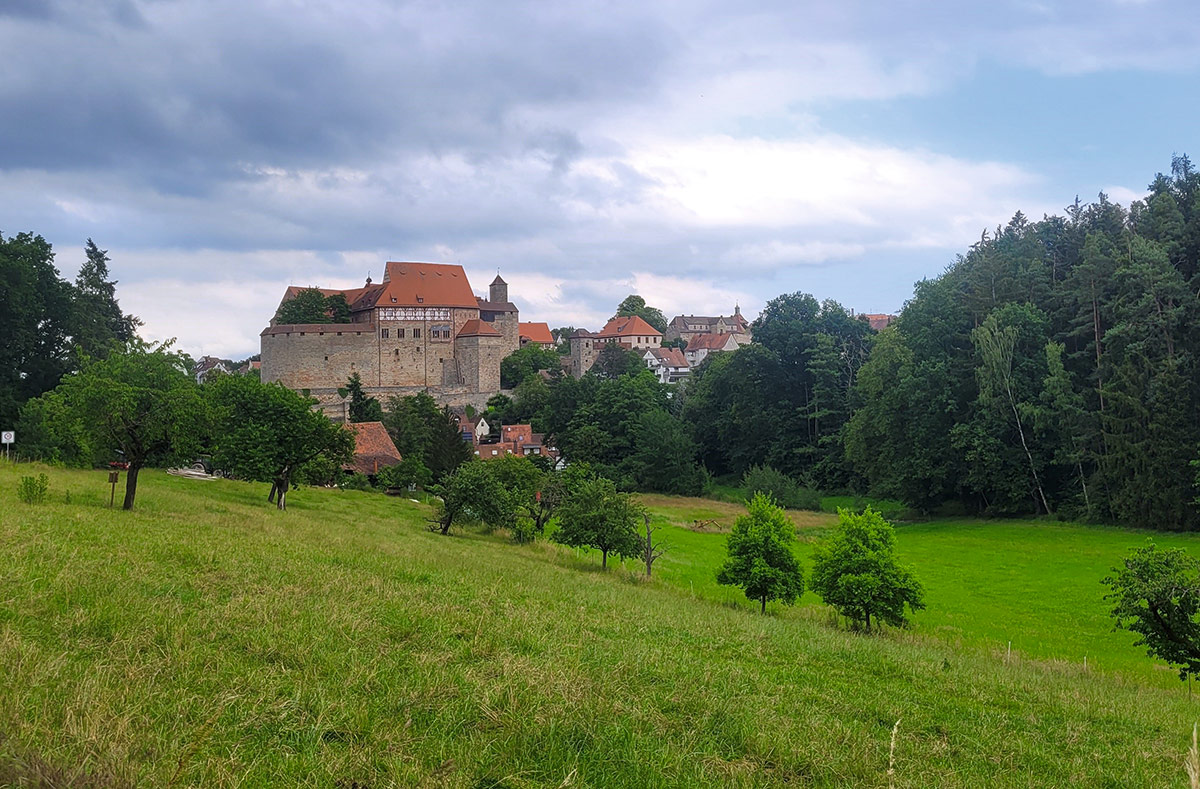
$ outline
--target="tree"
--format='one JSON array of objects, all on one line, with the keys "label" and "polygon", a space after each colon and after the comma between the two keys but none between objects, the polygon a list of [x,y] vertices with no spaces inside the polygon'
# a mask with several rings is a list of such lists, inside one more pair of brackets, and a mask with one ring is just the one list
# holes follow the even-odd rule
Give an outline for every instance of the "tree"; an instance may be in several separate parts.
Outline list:
[{"label": "tree", "polygon": [[94,356],[104,355],[113,342],[123,343],[133,339],[142,321],[132,315],[124,315],[115,296],[116,280],[109,281],[108,257],[107,250],[100,250],[90,237],[85,244],[86,261],[81,267],[75,281],[76,295],[75,339],[84,351]]},{"label": "tree", "polygon": [[401,463],[380,469],[376,477],[378,484],[383,488],[403,489],[413,486],[420,488],[426,488],[432,481],[432,474],[419,457],[415,456],[404,457]]},{"label": "tree", "polygon": [[611,481],[603,478],[584,480],[558,509],[559,528],[554,535],[554,541],[573,547],[588,547],[602,551],[602,568],[607,568],[607,558],[610,553],[623,558],[640,555],[644,545],[636,530],[642,510],[629,494],[619,493]]},{"label": "tree", "polygon": [[1136,645],[1146,646],[1148,655],[1161,659],[1178,668],[1181,680],[1190,676],[1200,676],[1200,561],[1179,548],[1160,550],[1152,543],[1137,549],[1102,582],[1112,590],[1104,598],[1113,603],[1112,615],[1116,626],[1138,634]]},{"label": "tree", "polygon": [[350,323],[350,308],[343,294],[335,293],[327,296],[317,288],[301,289],[294,297],[283,302],[278,309],[274,319],[276,324],[315,324]]},{"label": "tree", "polygon": [[648,512],[643,511],[642,516],[645,529],[645,535],[643,546],[642,559],[645,565],[647,578],[652,577],[652,564],[667,551],[669,546],[664,540],[655,541],[654,536],[657,527],[653,526]]},{"label": "tree", "polygon": [[481,521],[492,527],[510,527],[515,523],[516,511],[511,496],[484,461],[475,460],[462,464],[439,484],[428,489],[441,499],[435,510],[435,516],[430,522],[429,529],[447,536],[453,525],[472,519]]},{"label": "tree", "polygon": [[607,380],[613,380],[628,375],[635,375],[647,369],[642,356],[643,352],[625,348],[618,343],[606,343],[598,353],[589,374],[595,377]]},{"label": "tree", "polygon": [[508,389],[515,387],[529,376],[542,370],[546,370],[556,374],[561,370],[560,356],[556,351],[544,349],[535,343],[531,343],[510,354],[501,361],[500,377],[502,387]]},{"label": "tree", "polygon": [[448,408],[440,408],[429,393],[422,392],[412,396],[404,397],[394,396],[390,398],[381,419],[402,457],[415,456],[421,458],[436,480],[441,480],[473,456],[471,444],[463,439],[459,424]]},{"label": "tree", "polygon": [[90,442],[96,450],[120,453],[128,466],[123,509],[133,509],[140,471],[149,464],[192,459],[199,449],[208,418],[196,384],[188,373],[189,361],[182,353],[169,351],[170,342],[154,345],[135,340],[121,346],[115,346],[105,359],[81,356],[79,371],[65,377],[52,396],[64,405],[63,414],[89,435]]},{"label": "tree", "polygon": [[546,525],[567,496],[566,476],[561,473],[542,469],[528,457],[516,455],[506,455],[487,462],[491,472],[509,494],[519,516],[525,519],[528,528],[523,528],[520,523],[513,534],[518,543],[533,541],[535,535],[543,533]]},{"label": "tree", "polygon": [[7,239],[0,235],[0,337],[0,423],[11,425],[15,423],[21,404],[54,388],[65,374],[75,368],[72,339],[74,331],[74,290],[53,265],[54,255],[51,245],[42,238],[31,233],[21,233]]},{"label": "tree", "polygon": [[355,445],[354,436],[346,427],[332,422],[321,412],[313,409],[316,401],[292,391],[278,383],[263,383],[252,376],[218,376],[204,386],[213,408],[216,427],[212,441],[213,462],[240,479],[272,483],[268,501],[276,503],[277,509],[286,510],[287,493],[305,469],[318,462],[328,472],[352,460]]},{"label": "tree", "polygon": [[625,471],[635,480],[639,490],[694,496],[702,494],[707,480],[704,471],[696,462],[696,446],[681,421],[662,410],[653,410],[640,415],[632,425],[633,452],[626,458]]},{"label": "tree", "polygon": [[353,423],[382,421],[383,417],[382,407],[376,398],[370,396],[365,393],[359,373],[353,372],[348,380],[345,392],[349,399],[349,421]]},{"label": "tree", "polygon": [[895,529],[876,511],[868,507],[861,515],[839,508],[839,523],[834,533],[815,550],[813,557],[812,588],[828,604],[853,621],[865,624],[867,632],[871,632],[872,618],[894,626],[906,625],[905,607],[912,611],[924,609],[923,589],[910,570],[899,565],[895,556]]},{"label": "tree", "polygon": [[658,331],[663,332],[667,331],[668,324],[661,310],[647,305],[644,298],[638,295],[629,295],[619,304],[615,317],[627,317],[636,316],[641,318]]},{"label": "tree", "polygon": [[764,614],[767,601],[777,600],[791,606],[804,592],[803,571],[792,550],[795,537],[793,524],[782,509],[765,494],[757,493],[747,505],[747,514],[737,519],[727,541],[727,559],[717,574],[717,583],[741,587],[748,599],[760,601],[760,611]]}]

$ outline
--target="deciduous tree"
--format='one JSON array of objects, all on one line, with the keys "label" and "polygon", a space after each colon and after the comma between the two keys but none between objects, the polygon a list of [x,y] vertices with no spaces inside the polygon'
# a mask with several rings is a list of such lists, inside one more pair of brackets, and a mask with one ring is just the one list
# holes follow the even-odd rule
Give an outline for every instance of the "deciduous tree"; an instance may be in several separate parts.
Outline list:
[{"label": "deciduous tree", "polygon": [[760,601],[760,611],[764,614],[767,601],[777,600],[789,605],[794,603],[804,592],[803,571],[792,550],[795,527],[784,511],[765,494],[756,493],[747,505],[747,513],[737,519],[727,541],[727,559],[716,575],[720,584],[741,587],[748,599]]},{"label": "deciduous tree", "polygon": [[617,492],[612,482],[601,477],[582,481],[558,510],[558,529],[554,535],[554,540],[567,546],[596,548],[602,552],[602,568],[607,568],[607,558],[610,553],[623,558],[641,555],[643,544],[636,530],[642,510],[629,494]]},{"label": "deciduous tree", "polygon": [[898,564],[895,554],[895,535],[893,527],[875,510],[868,508],[859,515],[845,509],[839,509],[839,523],[833,534],[814,550],[811,588],[825,601],[854,622],[863,623],[870,633],[873,619],[895,626],[906,625],[905,609],[912,611],[924,609],[924,590],[911,571]]},{"label": "deciduous tree", "polygon": [[1162,659],[1178,669],[1181,680],[1190,676],[1200,676],[1200,561],[1180,548],[1160,550],[1152,543],[1136,550],[1102,582],[1112,590],[1105,598],[1113,604],[1112,615],[1118,627],[1138,634],[1137,645],[1145,646],[1149,655]]}]

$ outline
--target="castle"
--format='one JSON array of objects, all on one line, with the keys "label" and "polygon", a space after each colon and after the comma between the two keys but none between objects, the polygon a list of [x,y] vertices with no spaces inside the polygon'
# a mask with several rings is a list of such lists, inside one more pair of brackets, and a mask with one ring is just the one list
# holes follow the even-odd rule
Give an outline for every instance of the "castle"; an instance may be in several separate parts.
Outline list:
[{"label": "castle", "polygon": [[[486,299],[476,297],[461,265],[387,261],[382,281],[347,290],[320,290],[326,296],[341,294],[350,306],[350,323],[278,324],[274,321],[261,333],[261,378],[266,382],[277,381],[294,390],[308,390],[333,417],[343,414],[344,398],[337,392],[357,372],[367,391],[376,396],[409,395],[424,391],[445,405],[484,407],[488,398],[500,390],[500,361],[519,347],[519,312],[509,300],[507,283],[497,274]],[[293,286],[286,290],[281,305],[305,289]]]}]

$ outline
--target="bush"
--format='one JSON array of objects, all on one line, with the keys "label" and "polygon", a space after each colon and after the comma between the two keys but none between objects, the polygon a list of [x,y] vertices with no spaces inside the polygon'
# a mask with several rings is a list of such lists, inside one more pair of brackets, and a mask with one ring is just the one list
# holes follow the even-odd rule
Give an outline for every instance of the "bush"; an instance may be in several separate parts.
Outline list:
[{"label": "bush", "polygon": [[27,504],[43,504],[48,490],[48,476],[43,473],[36,477],[28,476],[22,477],[18,486],[18,496],[21,501]]},{"label": "bush", "polygon": [[748,500],[753,498],[754,494],[760,492],[772,497],[777,504],[785,508],[821,511],[821,498],[819,492],[811,488],[801,486],[797,481],[783,473],[767,465],[753,467],[746,472],[743,478],[743,484]]},{"label": "bush", "polygon": [[371,486],[367,476],[357,472],[351,472],[344,476],[339,486],[342,490],[355,490],[364,491],[371,490]]},{"label": "bush", "polygon": [[406,458],[399,464],[380,469],[376,477],[376,482],[379,487],[390,489],[407,489],[411,485],[423,489],[432,482],[432,474],[422,461],[414,455]]}]

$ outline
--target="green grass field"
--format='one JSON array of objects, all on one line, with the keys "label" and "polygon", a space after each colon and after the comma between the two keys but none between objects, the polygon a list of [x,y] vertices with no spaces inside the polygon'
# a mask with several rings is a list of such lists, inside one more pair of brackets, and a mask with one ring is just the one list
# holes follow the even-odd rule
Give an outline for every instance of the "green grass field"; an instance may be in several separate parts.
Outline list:
[{"label": "green grass field", "polygon": [[[867,637],[833,627],[817,605],[770,609],[766,618],[710,579],[737,505],[701,500],[648,499],[672,546],[649,583],[629,569],[599,573],[597,558],[543,543],[523,547],[470,531],[445,538],[423,529],[424,506],[375,494],[304,489],[290,495],[286,514],[265,505],[266,486],[185,480],[147,471],[134,513],[108,510],[103,472],[51,471],[49,503],[32,507],[16,501],[17,479],[31,468],[0,466],[0,785],[54,785],[83,773],[76,786],[548,787],[763,786],[887,786],[892,727],[900,719],[894,754],[894,786],[1185,786],[1182,762],[1200,706],[1181,685],[1108,628],[1098,579],[1143,533],[1024,523],[936,523],[900,527],[899,548],[926,584],[929,606],[910,631]],[[795,517],[804,540],[821,534],[832,516],[806,512]],[[1011,637],[1016,654],[1006,661],[999,646]],[[718,522],[701,532],[686,528],[697,520]],[[1178,535],[1160,543],[1194,545]]]}]

